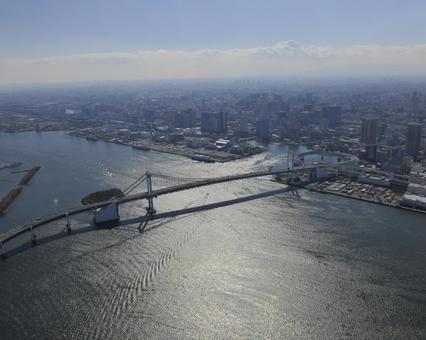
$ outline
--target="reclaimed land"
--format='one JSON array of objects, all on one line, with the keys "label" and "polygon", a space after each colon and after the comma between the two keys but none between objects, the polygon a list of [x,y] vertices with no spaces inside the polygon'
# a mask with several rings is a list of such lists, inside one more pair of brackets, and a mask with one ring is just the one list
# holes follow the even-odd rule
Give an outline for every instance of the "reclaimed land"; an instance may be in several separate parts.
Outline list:
[{"label": "reclaimed land", "polygon": [[11,189],[7,195],[0,201],[0,215],[1,215],[5,214],[7,210],[10,206],[18,197],[25,187],[27,185],[28,185],[31,180],[35,175],[41,168],[42,167],[38,166],[32,168],[28,170],[15,187]]},{"label": "reclaimed land", "polygon": [[[309,191],[324,194],[329,194],[342,197],[363,201],[376,204],[395,208],[419,213],[426,214],[426,210],[417,209],[399,204],[399,202],[395,203],[387,202],[383,200],[379,200],[376,198],[371,198],[355,195],[350,195],[346,193],[331,190],[326,188],[324,189],[320,189],[314,186],[309,185],[312,183],[293,183],[289,184],[295,187],[305,189]],[[275,182],[290,185],[285,181],[277,179],[272,180]]]},{"label": "reclaimed land", "polygon": [[426,214],[426,211],[406,206],[399,204],[389,203],[385,201],[380,201],[378,200],[365,197],[355,196],[339,192],[337,192],[329,190],[322,190],[314,188],[305,187],[305,189],[307,189],[314,192],[325,194],[329,194],[357,200],[363,201],[380,205],[382,205],[399,209],[406,210],[419,213]]},{"label": "reclaimed land", "polygon": [[124,197],[124,196],[123,192],[119,189],[115,188],[112,189],[95,192],[88,195],[81,199],[81,204],[84,205],[93,204],[101,202],[108,201],[114,199],[118,199]]},{"label": "reclaimed land", "polygon": [[153,143],[140,143],[136,144],[117,140],[113,141],[106,138],[87,136],[74,133],[70,132],[69,135],[81,138],[85,138],[91,141],[102,141],[107,143],[111,143],[125,146],[129,146],[137,150],[147,151],[151,150],[157,152],[172,154],[186,157],[191,158],[195,154],[197,154],[209,157],[213,161],[222,163],[239,159],[250,156],[249,154],[245,156],[228,153],[228,152],[212,150],[200,149],[193,149],[185,146],[181,147],[176,146],[171,144]]}]

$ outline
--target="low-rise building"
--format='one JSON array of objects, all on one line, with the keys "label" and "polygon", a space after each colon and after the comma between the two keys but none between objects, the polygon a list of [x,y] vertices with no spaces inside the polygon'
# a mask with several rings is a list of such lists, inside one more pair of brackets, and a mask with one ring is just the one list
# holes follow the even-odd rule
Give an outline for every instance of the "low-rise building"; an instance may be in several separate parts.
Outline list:
[{"label": "low-rise building", "polygon": [[185,139],[185,145],[192,148],[200,148],[208,145],[210,142],[209,138],[202,138],[188,137],[186,138]]},{"label": "low-rise building", "polygon": [[361,183],[369,184],[384,187],[390,187],[391,182],[389,178],[385,176],[381,176],[366,174],[360,174],[357,180]]},{"label": "low-rise building", "polygon": [[401,205],[402,205],[417,209],[426,210],[426,168],[418,166],[414,168],[410,173],[410,182],[407,188],[407,190],[403,197],[401,201]]}]

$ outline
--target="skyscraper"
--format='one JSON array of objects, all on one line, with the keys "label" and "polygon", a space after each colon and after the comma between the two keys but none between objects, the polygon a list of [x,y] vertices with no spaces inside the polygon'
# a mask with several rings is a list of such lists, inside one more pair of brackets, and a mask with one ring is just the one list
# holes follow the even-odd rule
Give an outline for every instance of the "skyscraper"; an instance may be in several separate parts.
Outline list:
[{"label": "skyscraper", "polygon": [[193,127],[194,120],[195,114],[192,109],[188,109],[182,111],[175,114],[175,125],[176,127],[185,128],[189,128]]},{"label": "skyscraper", "polygon": [[248,117],[243,115],[241,115],[239,119],[237,130],[236,132],[238,136],[244,137],[248,136],[249,131],[248,122]]},{"label": "skyscraper", "polygon": [[256,136],[264,140],[268,140],[270,137],[270,119],[268,118],[261,118],[256,121]]},{"label": "skyscraper", "polygon": [[371,115],[363,118],[361,124],[361,131],[360,142],[367,145],[375,145],[377,140],[378,120],[379,119],[375,116]]},{"label": "skyscraper", "polygon": [[335,128],[341,125],[341,122],[342,110],[340,106],[325,106],[323,107],[322,108],[322,118],[326,118],[328,119],[330,128]]},{"label": "skyscraper", "polygon": [[417,160],[418,153],[420,148],[421,137],[422,131],[422,125],[418,123],[409,123],[408,126],[407,130],[406,143],[406,153],[411,156],[412,156],[414,160]]},{"label": "skyscraper", "polygon": [[360,142],[365,145],[366,150],[367,154],[367,160],[374,162],[376,158],[377,141],[378,123],[378,118],[372,115],[363,118],[361,124],[361,131]]},{"label": "skyscraper", "polygon": [[203,132],[216,133],[226,133],[227,131],[227,127],[228,117],[227,113],[222,112],[218,113],[214,112],[215,113],[203,113],[201,116],[201,129]]}]

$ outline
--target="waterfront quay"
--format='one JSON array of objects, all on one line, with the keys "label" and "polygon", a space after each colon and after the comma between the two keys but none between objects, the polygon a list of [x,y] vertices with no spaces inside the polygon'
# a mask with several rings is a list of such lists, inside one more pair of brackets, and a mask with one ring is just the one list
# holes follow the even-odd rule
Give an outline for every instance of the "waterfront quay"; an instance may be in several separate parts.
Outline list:
[{"label": "waterfront quay", "polygon": [[188,138],[179,142],[171,143],[164,140],[155,141],[150,138],[141,138],[130,133],[126,130],[121,135],[118,133],[107,133],[107,132],[89,129],[70,131],[69,135],[76,137],[84,138],[90,141],[99,141],[127,146],[143,151],[154,151],[178,155],[190,158],[194,160],[209,162],[226,162],[248,157],[263,152],[264,148],[257,145],[251,145],[245,142],[237,143],[222,138],[212,143],[212,138]]},{"label": "waterfront quay", "polygon": [[353,160],[348,159],[345,166],[344,164],[334,168],[329,168],[323,162],[323,168],[309,174],[303,174],[296,176],[291,175],[277,176],[273,179],[278,182],[324,194],[330,194],[403,209],[422,213],[426,213],[425,198],[425,173],[424,169],[419,173],[414,172],[407,176],[403,176],[398,174],[387,173],[382,171],[353,164]]},{"label": "waterfront quay", "polygon": [[402,194],[391,189],[377,186],[365,183],[360,183],[343,177],[341,178],[332,179],[324,181],[311,183],[306,186],[307,189],[314,191],[342,196],[366,201],[395,207],[399,206],[399,204],[403,196]]}]

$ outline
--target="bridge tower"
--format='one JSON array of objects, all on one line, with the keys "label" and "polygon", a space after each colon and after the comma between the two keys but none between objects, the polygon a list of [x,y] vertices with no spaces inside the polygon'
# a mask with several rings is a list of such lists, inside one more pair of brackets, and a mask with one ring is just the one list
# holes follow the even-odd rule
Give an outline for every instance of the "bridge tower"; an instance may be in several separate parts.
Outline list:
[{"label": "bridge tower", "polygon": [[4,251],[3,247],[3,243],[0,243],[0,257],[3,261],[4,260],[8,257],[7,256]]},{"label": "bridge tower", "polygon": [[70,233],[72,232],[71,225],[69,217],[69,213],[66,213],[66,217],[67,221],[66,225],[65,230],[68,234],[72,234]]},{"label": "bridge tower", "polygon": [[150,172],[146,172],[147,191],[147,195],[148,205],[147,210],[148,214],[152,215],[156,213],[156,211],[154,207],[154,198],[152,186],[152,175]]},{"label": "bridge tower", "polygon": [[31,235],[30,242],[31,240],[31,245],[33,246],[37,245],[37,239],[36,234],[35,234],[33,229],[33,225],[31,225],[30,229]]}]

